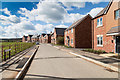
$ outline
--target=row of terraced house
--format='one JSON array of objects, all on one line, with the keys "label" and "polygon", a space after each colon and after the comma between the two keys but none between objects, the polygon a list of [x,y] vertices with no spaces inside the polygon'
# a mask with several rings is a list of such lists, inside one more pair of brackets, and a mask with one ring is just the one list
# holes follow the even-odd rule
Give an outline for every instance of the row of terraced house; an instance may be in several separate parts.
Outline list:
[{"label": "row of terraced house", "polygon": [[73,47],[74,48],[91,48],[97,50],[103,50],[107,52],[111,52],[118,53],[120,52],[120,6],[120,2],[119,2],[115,0],[111,0],[108,5],[107,7],[106,7],[99,13],[93,18],[89,14],[72,24],[70,27],[66,28],[55,28],[53,33],[47,34],[41,34],[39,37],[39,41],[42,43],[48,43],[57,44],[57,38],[60,37],[64,37],[64,45]]}]

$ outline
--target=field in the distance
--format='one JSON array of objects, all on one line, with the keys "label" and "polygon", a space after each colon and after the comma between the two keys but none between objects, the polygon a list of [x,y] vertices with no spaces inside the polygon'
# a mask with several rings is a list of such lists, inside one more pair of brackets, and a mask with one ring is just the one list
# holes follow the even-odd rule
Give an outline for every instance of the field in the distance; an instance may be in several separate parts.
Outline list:
[{"label": "field in the distance", "polygon": [[[1,55],[0,57],[4,59],[6,58],[7,60],[10,56],[11,57],[20,52],[26,49],[32,47],[30,46],[36,45],[34,43],[30,43],[18,42],[4,42],[0,43],[0,49],[1,47],[0,51]],[[5,50],[11,50],[9,51],[5,52],[7,51]],[[10,55],[9,56],[9,54],[10,54]]]}]

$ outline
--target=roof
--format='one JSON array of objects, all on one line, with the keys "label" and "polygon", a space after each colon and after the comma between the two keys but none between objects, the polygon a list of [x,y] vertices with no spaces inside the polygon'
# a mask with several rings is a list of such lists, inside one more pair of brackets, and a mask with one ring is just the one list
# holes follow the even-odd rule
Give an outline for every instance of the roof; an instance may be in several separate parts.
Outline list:
[{"label": "roof", "polygon": [[41,37],[43,34],[43,37],[47,34],[43,33],[42,32]]},{"label": "roof", "polygon": [[22,37],[27,38],[28,36],[23,35],[25,36]]},{"label": "roof", "polygon": [[107,14],[108,11],[110,7],[113,2],[113,0],[111,0],[107,6],[108,7],[106,7],[94,17],[94,19],[103,15]]},{"label": "roof", "polygon": [[49,36],[50,36],[50,34],[46,34]]},{"label": "roof", "polygon": [[89,14],[84,17],[80,19],[74,23],[69,27],[65,30],[68,30],[75,27],[81,23],[82,21],[88,17],[91,17],[92,20],[92,18],[90,14]]},{"label": "roof", "polygon": [[34,35],[27,35],[31,37]]},{"label": "roof", "polygon": [[115,26],[117,27],[113,27],[106,33],[108,34],[115,33],[119,33],[120,31],[120,26]]},{"label": "roof", "polygon": [[66,28],[55,28],[56,34],[59,35],[64,35],[64,30],[65,32]]},{"label": "roof", "polygon": [[40,37],[40,35],[33,35],[32,38],[36,38]]}]

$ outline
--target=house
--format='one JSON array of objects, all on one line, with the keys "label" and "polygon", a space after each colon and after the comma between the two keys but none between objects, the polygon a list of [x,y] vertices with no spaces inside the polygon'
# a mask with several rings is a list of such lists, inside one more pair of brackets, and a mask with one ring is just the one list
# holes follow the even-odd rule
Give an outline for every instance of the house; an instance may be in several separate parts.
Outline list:
[{"label": "house", "polygon": [[32,42],[32,36],[34,35],[28,35],[27,38],[27,42]]},{"label": "house", "polygon": [[33,35],[31,39],[33,43],[34,42],[39,42],[39,39],[40,35]]},{"label": "house", "polygon": [[103,50],[107,52],[111,52],[118,53],[120,52],[120,6],[117,4],[119,4],[118,0],[111,0],[108,5],[108,6],[104,8],[101,12],[97,14],[95,18],[94,17],[92,21],[93,25],[93,29],[92,29],[94,33],[93,32],[93,37],[94,41],[92,42],[93,46],[94,49],[97,50]]},{"label": "house", "polygon": [[24,35],[22,38],[22,42],[27,42],[27,37],[29,37]]},{"label": "house", "polygon": [[44,37],[44,43],[51,43],[51,35],[50,34],[46,34]]},{"label": "house", "polygon": [[42,33],[39,40],[40,40],[40,43],[44,43],[44,36],[47,34],[43,33]]},{"label": "house", "polygon": [[52,32],[51,37],[51,43],[54,44],[55,44],[54,32],[53,34]]},{"label": "house", "polygon": [[51,43],[53,44],[57,44],[57,39],[60,37],[64,37],[64,30],[65,32],[66,28],[55,28],[53,33],[51,35]]},{"label": "house", "polygon": [[70,46],[76,48],[92,48],[92,24],[91,26],[92,19],[91,15],[87,14],[89,15],[87,15],[74,23],[69,27],[66,29],[64,33],[65,33],[64,38],[64,43],[66,46]]}]

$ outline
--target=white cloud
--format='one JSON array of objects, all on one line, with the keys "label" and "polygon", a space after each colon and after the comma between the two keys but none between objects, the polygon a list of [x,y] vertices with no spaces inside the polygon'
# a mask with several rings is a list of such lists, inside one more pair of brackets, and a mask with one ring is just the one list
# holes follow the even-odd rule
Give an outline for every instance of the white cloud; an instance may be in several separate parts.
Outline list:
[{"label": "white cloud", "polygon": [[8,15],[11,15],[10,11],[8,11],[8,8],[5,8],[1,10],[3,12]]},{"label": "white cloud", "polygon": [[20,23],[21,22],[20,19],[21,18],[19,18],[15,15],[11,15],[7,17],[8,16],[0,15],[0,22],[4,25],[12,24],[16,23]]},{"label": "white cloud", "polygon": [[72,23],[85,16],[86,15],[82,15],[78,13],[70,13],[72,14],[67,14],[64,18],[63,23]]},{"label": "white cloud", "polygon": [[68,28],[68,26],[64,25],[58,25],[54,27],[58,28]]},{"label": "white cloud", "polygon": [[43,21],[49,23],[53,22],[51,23],[61,22],[61,20],[63,20],[65,14],[67,14],[67,11],[57,2],[52,2],[54,3],[44,1],[40,2],[37,4],[37,9],[34,9],[30,11],[25,8],[20,8],[20,11],[17,12],[23,15],[25,15],[25,17],[28,17],[30,21],[34,20],[38,20]]},{"label": "white cloud", "polygon": [[98,13],[104,9],[105,8],[99,7],[98,8],[94,8],[87,14],[89,14],[93,17],[95,17]]},{"label": "white cloud", "polygon": [[[0,15],[0,22],[5,25],[10,24],[12,24],[7,27],[1,27],[0,25],[0,31],[2,32],[0,36],[1,37],[15,37],[17,34],[17,37],[22,37],[23,35],[30,34],[34,34],[49,33],[56,27],[60,27],[65,28],[69,26],[61,25],[63,24],[55,26],[51,23],[72,23],[83,17],[88,14],[91,14],[92,16],[93,17],[103,9],[102,7],[94,8],[89,12],[84,15],[83,15],[79,13],[72,13],[68,14],[67,11],[67,9],[70,9],[72,5],[73,6],[79,8],[86,6],[83,4],[85,3],[81,4],[76,2],[72,2],[68,3],[69,2],[64,2],[60,1],[68,8],[66,9],[60,4],[56,1],[57,2],[48,2],[48,0],[44,0],[46,1],[39,2],[39,4],[37,4],[37,9],[32,9],[31,11],[26,9],[27,8],[19,8],[21,9],[17,12],[20,14],[24,15],[25,17],[22,16],[18,18],[16,15],[11,15],[7,9],[5,9],[6,13],[10,14],[9,15],[8,17],[6,16]],[[31,22],[35,20],[37,21],[39,20],[47,23],[49,23],[45,25],[39,24],[39,23],[35,25],[35,24]],[[96,4],[97,2],[95,3],[95,0],[89,0],[94,4]],[[83,2],[87,1],[88,1],[88,0],[86,0]],[[103,0],[99,0],[97,1],[101,1]],[[82,3],[83,1],[83,0],[81,1]]]}]

